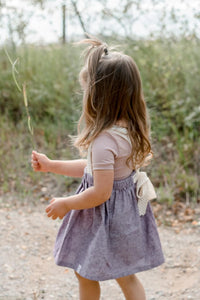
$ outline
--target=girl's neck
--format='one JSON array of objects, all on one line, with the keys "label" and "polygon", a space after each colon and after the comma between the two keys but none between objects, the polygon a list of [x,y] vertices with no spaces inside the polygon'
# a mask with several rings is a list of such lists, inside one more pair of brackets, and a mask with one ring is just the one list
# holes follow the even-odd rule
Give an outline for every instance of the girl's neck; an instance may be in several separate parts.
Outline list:
[{"label": "girl's neck", "polygon": [[128,127],[127,121],[122,119],[123,120],[119,120],[114,124],[117,126],[125,128],[129,128]]}]

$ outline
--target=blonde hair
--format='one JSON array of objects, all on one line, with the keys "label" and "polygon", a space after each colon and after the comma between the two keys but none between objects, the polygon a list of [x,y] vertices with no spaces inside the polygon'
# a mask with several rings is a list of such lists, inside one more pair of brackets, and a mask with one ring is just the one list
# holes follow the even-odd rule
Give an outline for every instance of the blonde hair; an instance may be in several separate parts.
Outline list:
[{"label": "blonde hair", "polygon": [[108,129],[118,122],[123,120],[127,125],[128,134],[132,145],[132,151],[127,160],[127,165],[129,162],[134,170],[137,166],[141,166],[144,162],[146,157],[152,152],[149,137],[149,123],[146,106],[143,95],[140,74],[136,64],[131,57],[119,52],[109,51],[106,44],[95,38],[87,39],[80,42],[91,45],[86,49],[85,56],[85,63],[79,75],[80,82],[84,90],[83,101],[83,110],[78,125],[78,135],[74,144],[82,152],[88,149],[89,144],[104,130]]}]

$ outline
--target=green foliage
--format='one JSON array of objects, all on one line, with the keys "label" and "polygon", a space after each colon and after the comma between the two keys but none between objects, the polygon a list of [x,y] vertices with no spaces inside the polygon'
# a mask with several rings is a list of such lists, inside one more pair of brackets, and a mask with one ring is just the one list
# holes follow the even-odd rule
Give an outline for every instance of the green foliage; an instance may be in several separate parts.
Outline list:
[{"label": "green foliage", "polygon": [[199,165],[200,137],[199,139],[200,127],[200,85],[198,85],[200,65],[200,41],[196,38],[176,40],[169,39],[148,41],[140,41],[129,43],[126,52],[134,58],[140,70],[143,81],[144,94],[148,106],[151,119],[152,137],[155,158],[153,163],[149,168],[154,182],[158,189],[158,198],[161,202],[167,200],[170,204],[175,200],[193,200],[197,201],[199,198],[199,184],[200,180]]},{"label": "green foliage", "polygon": [[[123,41],[123,51],[132,56],[137,64],[141,73],[145,98],[150,112],[152,132],[152,139],[155,155],[155,159],[148,169],[151,174],[152,179],[158,190],[159,200],[171,203],[176,199],[181,200],[189,199],[197,201],[199,194],[199,153],[200,143],[199,139],[200,109],[199,103],[200,88],[199,81],[200,59],[200,42],[196,37],[190,39],[174,40],[170,39],[158,40]],[[18,49],[16,53],[9,48],[7,49],[13,61],[19,56],[19,62],[16,66],[19,72],[17,79],[20,84],[26,81],[26,87],[30,113],[33,121],[37,150],[46,152],[52,158],[73,158],[77,153],[69,147],[70,143],[67,134],[74,134],[76,130],[76,122],[79,117],[82,103],[81,96],[77,93],[80,89],[78,82],[78,75],[82,62],[80,58],[80,49],[71,45],[62,46],[54,45],[45,47],[27,46]],[[3,188],[3,192],[7,192],[10,187],[9,182],[15,182],[15,191],[23,190],[24,186],[21,179],[28,176],[32,184],[38,179],[42,180],[42,176],[37,174],[33,175],[30,165],[24,164],[24,157],[27,161],[31,151],[30,137],[28,132],[25,109],[22,95],[18,91],[13,80],[11,66],[2,48],[0,52],[0,68],[1,72],[0,85],[0,114],[1,118],[0,127],[1,134],[0,139],[0,158],[3,162],[1,166],[1,181]],[[62,183],[65,188],[68,181],[63,179]],[[60,185],[60,176],[57,183]]]},{"label": "green foliage", "polygon": [[[19,75],[18,82],[21,83],[26,82],[27,92],[31,114],[35,123],[51,122],[57,125],[65,124],[65,129],[71,131],[74,127],[74,123],[77,118],[75,110],[78,110],[76,94],[74,94],[77,86],[77,77],[78,69],[80,68],[76,53],[77,49],[74,47],[47,46],[49,47],[31,47],[19,48],[17,52],[14,55],[19,57],[19,62],[18,66]],[[24,114],[24,106],[22,100],[21,94],[17,91],[11,75],[11,67],[2,49],[1,56],[1,65],[3,68],[2,77],[0,81],[1,98],[0,105],[1,113],[6,114],[10,119],[16,123],[22,119]]]},{"label": "green foliage", "polygon": [[170,39],[151,41],[140,41],[132,45],[128,45],[128,52],[135,60],[141,72],[143,83],[145,96],[150,112],[153,126],[152,127],[156,132],[156,136],[162,139],[162,136],[174,134],[180,134],[188,139],[188,133],[190,133],[192,139],[197,139],[200,119],[199,109],[199,101],[200,87],[198,83],[200,64],[200,44],[199,40],[194,38],[177,41]]}]

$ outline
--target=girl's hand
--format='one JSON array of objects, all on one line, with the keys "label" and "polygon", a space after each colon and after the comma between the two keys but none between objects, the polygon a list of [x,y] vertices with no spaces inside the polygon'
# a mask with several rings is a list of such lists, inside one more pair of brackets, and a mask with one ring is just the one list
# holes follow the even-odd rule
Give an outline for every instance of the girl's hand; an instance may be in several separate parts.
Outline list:
[{"label": "girl's hand", "polygon": [[50,164],[51,160],[44,154],[36,152],[37,151],[32,151],[32,158],[31,162],[33,170],[37,172],[49,172],[50,170]]},{"label": "girl's hand", "polygon": [[67,205],[67,203],[66,198],[54,198],[50,201],[50,205],[47,206],[46,211],[48,217],[52,217],[53,220],[57,219],[59,217],[61,219],[71,210]]}]

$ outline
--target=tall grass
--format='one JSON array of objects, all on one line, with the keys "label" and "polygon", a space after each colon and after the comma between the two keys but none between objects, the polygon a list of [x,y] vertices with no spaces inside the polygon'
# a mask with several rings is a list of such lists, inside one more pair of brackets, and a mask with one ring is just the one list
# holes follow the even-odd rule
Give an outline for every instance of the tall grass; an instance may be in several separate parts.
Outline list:
[{"label": "tall grass", "polygon": [[[199,139],[200,119],[200,88],[199,81],[200,59],[200,41],[195,37],[189,40],[174,41],[170,40],[142,41],[123,41],[123,51],[134,58],[141,72],[145,97],[151,117],[152,136],[155,158],[148,170],[152,176],[152,180],[157,187],[160,201],[172,202],[176,199],[186,201],[197,201],[199,197],[199,157],[200,143]],[[80,89],[77,77],[81,66],[80,49],[70,45],[64,46],[55,45],[43,47],[26,46],[14,52],[8,49],[14,61],[19,56],[18,68],[19,72],[17,80],[21,82],[26,82],[27,94],[29,101],[29,108],[35,131],[37,150],[45,152],[53,158],[71,158],[78,154],[70,146],[67,134],[76,132],[76,122],[80,114],[81,106],[81,96],[77,93]],[[16,89],[12,76],[10,65],[2,50],[0,50],[0,68],[1,72],[0,83],[0,125],[1,135],[0,144],[1,176],[2,193],[10,192],[10,183],[19,181],[13,190],[24,191],[23,179],[29,177],[26,190],[36,183],[36,176],[42,183],[42,175],[32,173],[28,160],[31,150],[30,139],[26,124],[26,113],[21,95]],[[61,179],[57,176],[62,192],[66,187],[66,179]],[[28,163],[24,166],[24,159]]]}]

